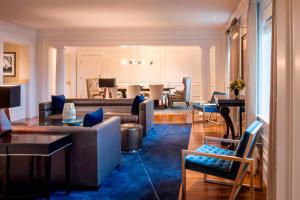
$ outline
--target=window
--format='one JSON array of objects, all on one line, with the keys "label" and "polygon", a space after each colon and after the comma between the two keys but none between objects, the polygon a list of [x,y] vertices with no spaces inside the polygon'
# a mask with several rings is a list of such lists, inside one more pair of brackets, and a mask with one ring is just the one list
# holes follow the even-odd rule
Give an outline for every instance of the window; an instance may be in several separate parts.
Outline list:
[{"label": "window", "polygon": [[[269,118],[270,96],[270,83],[271,65],[271,61],[272,27],[272,18],[270,17],[265,20],[261,20],[260,24],[259,43],[259,54],[258,77],[257,86],[258,96],[258,102],[257,112],[258,116],[268,123],[269,122]],[[264,18],[263,16],[262,19]]]}]

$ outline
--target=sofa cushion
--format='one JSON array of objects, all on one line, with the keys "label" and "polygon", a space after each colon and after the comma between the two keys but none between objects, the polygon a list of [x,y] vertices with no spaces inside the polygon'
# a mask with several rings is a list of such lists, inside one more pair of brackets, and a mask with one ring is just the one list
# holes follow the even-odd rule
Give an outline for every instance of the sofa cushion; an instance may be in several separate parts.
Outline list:
[{"label": "sofa cushion", "polygon": [[4,133],[10,132],[12,130],[11,128],[11,124],[6,114],[4,109],[1,109],[0,112],[0,135]]},{"label": "sofa cushion", "polygon": [[145,99],[143,95],[137,95],[134,99],[132,106],[131,113],[136,115],[139,114],[139,104],[143,102]]},{"label": "sofa cushion", "polygon": [[101,108],[99,109],[94,112],[90,112],[86,114],[84,118],[83,125],[85,127],[91,127],[103,121],[103,109]]},{"label": "sofa cushion", "polygon": [[107,112],[103,114],[105,119],[115,116],[119,116],[121,119],[121,123],[138,123],[139,121],[138,115],[134,115],[130,113],[125,113],[111,112]]},{"label": "sofa cushion", "polygon": [[51,96],[52,102],[52,107],[53,113],[58,114],[63,112],[64,105],[65,101],[65,96],[63,95],[56,95],[58,96],[53,95]]}]

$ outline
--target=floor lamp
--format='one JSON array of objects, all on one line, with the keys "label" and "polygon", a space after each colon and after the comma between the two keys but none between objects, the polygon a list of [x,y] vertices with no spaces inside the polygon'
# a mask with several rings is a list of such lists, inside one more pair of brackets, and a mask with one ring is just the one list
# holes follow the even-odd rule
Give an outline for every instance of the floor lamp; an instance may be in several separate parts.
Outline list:
[{"label": "floor lamp", "polygon": [[9,108],[16,107],[20,106],[20,93],[21,89],[19,85],[1,85],[0,88],[0,108],[4,109],[9,120],[10,120],[10,117]]}]

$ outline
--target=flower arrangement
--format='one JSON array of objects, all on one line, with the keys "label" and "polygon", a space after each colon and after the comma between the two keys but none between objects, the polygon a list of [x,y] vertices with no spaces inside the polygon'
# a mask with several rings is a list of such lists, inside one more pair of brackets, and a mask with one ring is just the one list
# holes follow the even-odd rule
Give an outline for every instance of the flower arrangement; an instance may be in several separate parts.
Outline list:
[{"label": "flower arrangement", "polygon": [[245,84],[244,80],[243,80],[239,78],[240,79],[235,80],[230,82],[230,86],[229,86],[232,91],[234,91],[235,96],[238,97],[240,91],[244,89],[245,85]]}]

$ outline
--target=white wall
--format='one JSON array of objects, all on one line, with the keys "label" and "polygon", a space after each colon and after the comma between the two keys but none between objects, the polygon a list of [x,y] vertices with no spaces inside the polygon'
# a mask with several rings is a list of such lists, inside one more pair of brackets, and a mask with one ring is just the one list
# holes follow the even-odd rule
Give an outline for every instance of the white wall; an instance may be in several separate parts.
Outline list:
[{"label": "white wall", "polygon": [[[36,34],[35,30],[16,25],[11,24],[0,21],[0,84],[4,83],[3,82],[3,65],[2,65],[4,45],[5,42],[23,45],[29,48],[29,69],[20,76],[29,79],[28,84],[21,83],[23,91],[22,92],[23,96],[21,101],[25,104],[21,108],[17,108],[11,109],[12,113],[12,120],[17,120],[26,117],[30,118],[31,117],[37,116],[37,112],[36,89],[36,69],[37,71],[36,64]],[[20,112],[23,114],[17,115],[16,113]],[[21,69],[20,73],[23,73]]]},{"label": "white wall", "polygon": [[[84,47],[78,48],[77,53],[72,55],[77,55],[77,67],[72,64],[74,59],[69,58],[66,64],[67,68],[72,67],[66,70],[71,73],[68,82],[71,83],[71,89],[77,86],[77,93],[71,95],[74,97],[86,98],[85,78],[108,77],[115,77],[119,87],[126,87],[131,84],[142,84],[144,85],[162,83],[166,86],[175,87],[182,90],[182,78],[187,76],[192,78],[192,92],[191,97],[193,101],[208,100],[216,87],[222,85],[224,88],[224,83],[220,83],[219,80],[223,80],[224,74],[216,73],[216,64],[215,47],[207,48],[203,48],[195,46],[144,46],[140,47]],[[122,59],[126,59],[135,57],[153,60],[153,64],[136,65],[122,64]],[[83,74],[87,72],[89,67],[92,72],[81,80]],[[72,80],[73,74],[77,74],[77,84]],[[89,59],[95,59],[99,57],[99,61],[95,60],[90,63],[84,63]],[[70,56],[72,54],[66,53]]]},{"label": "white wall", "polygon": [[[50,95],[49,90],[47,68],[49,67],[48,64],[47,52],[49,47],[64,46],[68,53],[68,47],[81,47],[86,46],[98,48],[99,47],[112,46],[131,45],[162,46],[197,46],[208,50],[212,47],[215,47],[215,73],[219,75],[216,79],[216,90],[221,90],[222,92],[225,88],[224,79],[225,81],[224,52],[223,45],[225,36],[223,28],[221,31],[216,30],[212,31],[194,30],[193,31],[189,30],[185,31],[179,30],[170,31],[148,30],[104,30],[82,31],[66,31],[62,32],[58,31],[46,31],[40,32],[38,40],[38,57],[39,59],[38,64],[41,75],[39,78],[39,91],[42,91],[39,97],[39,101],[44,101],[48,100]],[[69,80],[64,80],[67,85]],[[200,94],[200,88],[196,91]],[[70,90],[74,92],[73,86]],[[208,88],[211,83],[207,83]],[[205,55],[209,58],[209,54]],[[69,59],[68,56],[64,59]]]}]

